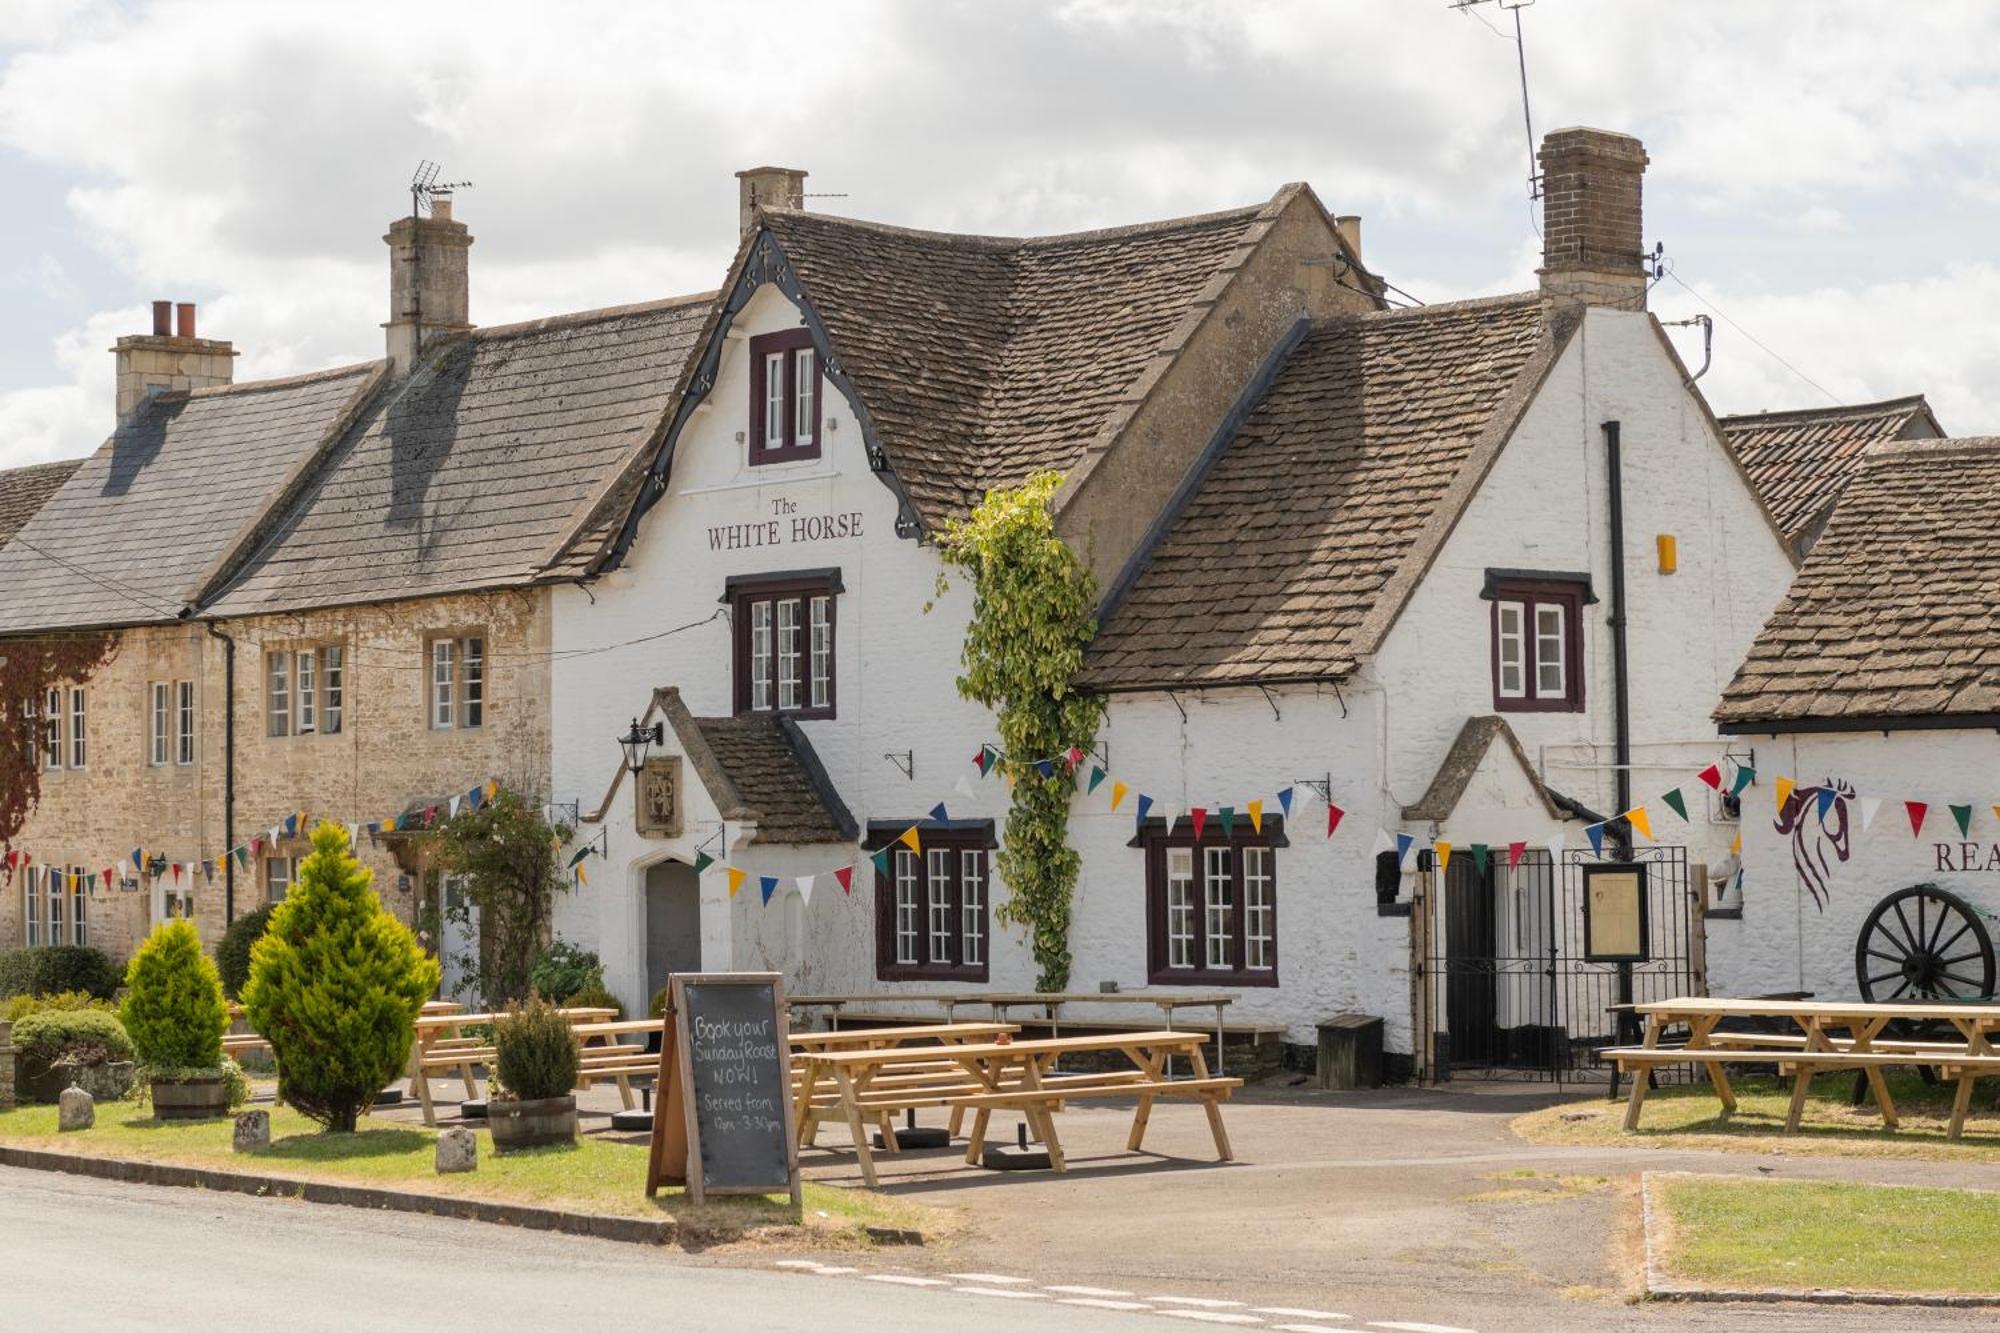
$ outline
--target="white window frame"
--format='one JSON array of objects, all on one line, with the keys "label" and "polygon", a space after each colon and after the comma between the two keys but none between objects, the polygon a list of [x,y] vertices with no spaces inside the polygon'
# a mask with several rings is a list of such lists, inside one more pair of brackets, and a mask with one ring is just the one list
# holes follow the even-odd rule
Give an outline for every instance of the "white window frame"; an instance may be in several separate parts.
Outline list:
[{"label": "white window frame", "polygon": [[1205,967],[1213,971],[1228,971],[1234,968],[1232,957],[1234,908],[1234,848],[1226,845],[1203,847],[1203,899],[1206,933]]},{"label": "white window frame", "polygon": [[344,645],[329,644],[322,647],[323,699],[320,710],[321,734],[338,734],[342,731],[344,708]]},{"label": "white window frame", "polygon": [[46,878],[47,912],[45,919],[45,934],[49,945],[61,945],[66,943],[66,923],[67,879],[68,871],[61,867],[50,867]]},{"label": "white window frame", "polygon": [[1496,625],[1499,695],[1504,698],[1527,698],[1527,669],[1526,602],[1504,599],[1498,602]]},{"label": "white window frame", "polygon": [[959,861],[961,913],[962,961],[967,967],[984,965],[983,945],[985,916],[985,881],[987,854],[984,850],[961,848]]},{"label": "white window frame", "polygon": [[786,445],[784,430],[786,416],[785,389],[786,353],[782,351],[772,351],[764,353],[764,419],[761,433],[764,450],[782,450]]},{"label": "white window frame", "polygon": [[895,918],[895,954],[897,964],[915,966],[918,962],[918,864],[916,854],[907,848],[898,848],[894,860]]},{"label": "white window frame", "polygon": [[800,689],[803,663],[800,640],[801,598],[786,597],[775,600],[776,624],[777,707],[779,711],[797,711],[800,707]]},{"label": "white window frame", "polygon": [[810,647],[810,705],[814,710],[831,707],[832,668],[831,649],[831,596],[815,595],[809,599]]},{"label": "white window frame", "polygon": [[484,688],[485,682],[486,644],[483,634],[463,636],[459,641],[459,682],[460,728],[464,730],[477,730],[483,727],[485,696]]},{"label": "white window frame", "polygon": [[771,711],[773,698],[772,655],[774,603],[767,599],[750,602],[750,706],[753,711]]},{"label": "white window frame", "polygon": [[87,768],[87,738],[88,734],[87,713],[87,692],[84,686],[70,686],[69,691],[69,767],[78,770]]},{"label": "white window frame", "polygon": [[1268,846],[1246,845],[1241,850],[1244,892],[1245,968],[1252,971],[1271,971],[1275,966],[1275,896],[1274,849]]},{"label": "white window frame", "polygon": [[280,856],[268,855],[263,858],[265,901],[272,904],[282,901],[291,887],[297,886],[300,858],[296,856]]},{"label": "white window frame", "polygon": [[195,683],[191,679],[175,682],[175,720],[174,761],[177,766],[190,766],[194,764],[197,752],[197,705]]},{"label": "white window frame", "polygon": [[430,666],[431,725],[433,729],[444,730],[453,729],[456,717],[456,640],[449,637],[439,637],[431,641]]},{"label": "white window frame", "polygon": [[952,903],[953,878],[952,867],[954,849],[949,847],[926,847],[926,877],[929,943],[932,962],[951,960],[954,929]]},{"label": "white window frame", "polygon": [[149,712],[150,726],[148,761],[149,767],[165,767],[169,761],[169,727],[171,686],[169,682],[157,681],[149,684],[150,702]]},{"label": "white window frame", "polygon": [[64,719],[63,692],[61,687],[51,687],[46,691],[43,716],[44,766],[47,771],[55,772],[63,769],[65,752],[64,737]]},{"label": "white window frame", "polygon": [[286,650],[268,654],[266,665],[266,689],[267,733],[273,737],[286,737],[293,734],[293,711],[291,681],[292,654]]},{"label": "white window frame", "polygon": [[1169,968],[1191,970],[1195,969],[1194,946],[1196,937],[1195,924],[1195,894],[1194,849],[1190,847],[1169,847],[1165,849],[1166,887],[1167,964]]},{"label": "white window frame", "polygon": [[[1535,664],[1536,677],[1534,682],[1535,696],[1539,698],[1566,698],[1568,693],[1566,651],[1568,642],[1566,619],[1567,609],[1561,602],[1536,602],[1534,610]],[[1553,668],[1554,686],[1547,685],[1547,674]],[[1553,617],[1553,631],[1545,626],[1549,617]]]},{"label": "white window frame", "polygon": [[301,648],[294,653],[295,734],[302,736],[316,734],[318,721],[318,654],[314,648]]},{"label": "white window frame", "polygon": [[43,868],[30,866],[22,878],[23,910],[23,946],[30,948],[39,947],[42,942],[43,901],[41,879]]},{"label": "white window frame", "polygon": [[[817,443],[816,421],[817,407],[815,388],[817,381],[815,348],[809,346],[793,350],[793,370],[795,375],[794,434],[793,447],[808,446]],[[767,397],[769,391],[767,378]]]}]

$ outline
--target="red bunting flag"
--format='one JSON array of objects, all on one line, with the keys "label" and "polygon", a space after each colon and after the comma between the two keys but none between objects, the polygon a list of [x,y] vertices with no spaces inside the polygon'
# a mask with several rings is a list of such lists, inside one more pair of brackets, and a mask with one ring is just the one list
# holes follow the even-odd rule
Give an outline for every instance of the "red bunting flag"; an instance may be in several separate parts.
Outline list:
[{"label": "red bunting flag", "polygon": [[1715,790],[1721,790],[1721,774],[1718,764],[1710,764],[1697,775],[1700,780]]},{"label": "red bunting flag", "polygon": [[1345,813],[1343,809],[1329,800],[1327,807],[1327,835],[1330,839],[1334,834]]},{"label": "red bunting flag", "polygon": [[1508,867],[1510,871],[1517,868],[1524,854],[1527,845],[1525,841],[1515,841],[1508,844]]},{"label": "red bunting flag", "polygon": [[1921,831],[1928,809],[1927,803],[1916,801],[1905,801],[1906,812],[1910,822],[1913,836],[1921,836]]},{"label": "red bunting flag", "polygon": [[181,876],[181,872],[182,868],[180,863],[172,863],[171,868],[173,879],[177,884]]},{"label": "red bunting flag", "polygon": [[113,880],[113,869],[109,868],[105,868],[101,873],[105,885],[107,890],[110,888]]},{"label": "red bunting flag", "polygon": [[1195,839],[1198,840],[1202,837],[1207,813],[1204,807],[1192,807],[1191,814],[1192,825]]},{"label": "red bunting flag", "polygon": [[843,866],[833,872],[838,883],[844,894],[851,894],[852,886],[853,866]]},{"label": "red bunting flag", "polygon": [[1078,747],[1071,747],[1067,752],[1066,757],[1069,768],[1073,770],[1081,761],[1085,753]]}]

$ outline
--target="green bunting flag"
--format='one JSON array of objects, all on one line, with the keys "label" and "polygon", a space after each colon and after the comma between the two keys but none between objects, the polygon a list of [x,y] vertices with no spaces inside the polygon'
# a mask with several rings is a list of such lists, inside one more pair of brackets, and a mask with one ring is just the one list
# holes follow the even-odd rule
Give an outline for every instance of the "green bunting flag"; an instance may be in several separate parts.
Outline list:
[{"label": "green bunting flag", "polygon": [[694,865],[694,869],[698,876],[703,873],[707,868],[715,863],[715,858],[704,852],[697,851]]},{"label": "green bunting flag", "polygon": [[1236,817],[1236,813],[1233,806],[1221,806],[1218,813],[1222,823],[1224,837],[1232,836]]},{"label": "green bunting flag", "polygon": [[1489,845],[1482,843],[1473,843],[1470,848],[1476,868],[1480,876],[1484,876],[1487,870],[1489,853]]},{"label": "green bunting flag", "polygon": [[1755,779],[1756,775],[1753,768],[1739,765],[1736,771],[1731,790],[1731,796],[1740,797],[1742,793]]},{"label": "green bunting flag", "polygon": [[1972,809],[1971,805],[1950,805],[1949,809],[1962,837],[1968,836]]},{"label": "green bunting flag", "polygon": [[1676,788],[1664,793],[1662,798],[1665,804],[1686,823],[1689,818],[1684,798],[1680,789]]},{"label": "green bunting flag", "polygon": [[575,868],[584,860],[592,848],[587,845],[578,849],[568,862],[568,868]]},{"label": "green bunting flag", "polygon": [[886,877],[889,873],[889,861],[891,848],[885,847],[873,853],[870,858],[873,863],[878,874]]},{"label": "green bunting flag", "polygon": [[1093,765],[1088,781],[1086,794],[1094,793],[1106,778],[1106,770],[1100,765]]}]

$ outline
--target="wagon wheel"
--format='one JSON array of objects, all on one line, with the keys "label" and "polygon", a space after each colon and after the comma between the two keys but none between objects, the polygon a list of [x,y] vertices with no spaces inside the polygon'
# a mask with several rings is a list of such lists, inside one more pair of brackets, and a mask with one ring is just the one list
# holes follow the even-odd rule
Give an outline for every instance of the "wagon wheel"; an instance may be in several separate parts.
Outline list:
[{"label": "wagon wheel", "polygon": [[1929,883],[1896,890],[1877,904],[1864,922],[1856,946],[1857,977],[1862,998],[1868,1001],[1985,999],[1995,994],[1996,962],[1993,943],[1980,912],[1960,897]]}]

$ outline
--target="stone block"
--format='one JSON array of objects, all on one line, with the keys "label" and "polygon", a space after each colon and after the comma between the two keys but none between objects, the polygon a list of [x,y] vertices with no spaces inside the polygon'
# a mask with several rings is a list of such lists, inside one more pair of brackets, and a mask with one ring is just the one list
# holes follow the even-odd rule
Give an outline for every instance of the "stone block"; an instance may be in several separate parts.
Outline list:
[{"label": "stone block", "polygon": [[242,1112],[235,1116],[232,1141],[233,1150],[237,1152],[252,1152],[268,1147],[271,1141],[270,1112],[259,1109]]},{"label": "stone block", "polygon": [[440,1174],[471,1172],[477,1170],[477,1134],[464,1126],[441,1131],[436,1142],[435,1169]]},{"label": "stone block", "polygon": [[59,1111],[59,1132],[84,1131],[93,1127],[95,1099],[86,1091],[73,1087],[62,1091],[58,1099]]}]

